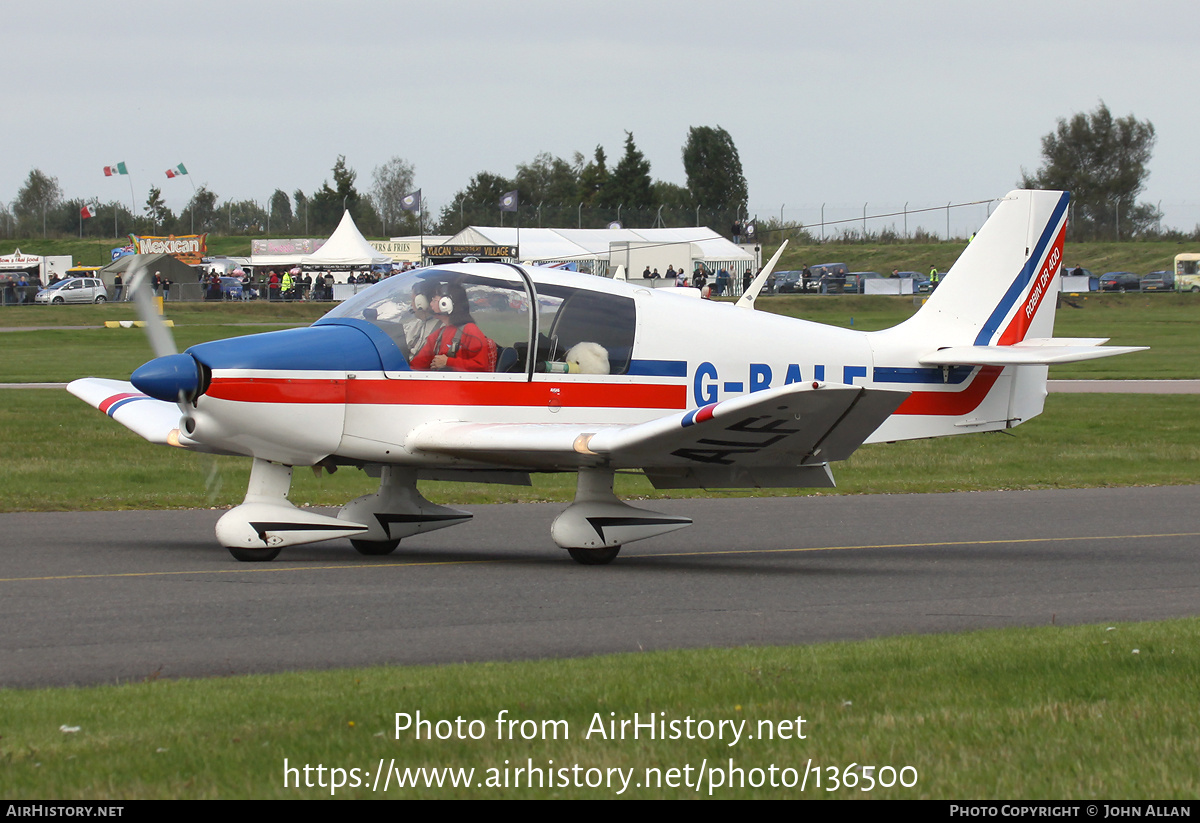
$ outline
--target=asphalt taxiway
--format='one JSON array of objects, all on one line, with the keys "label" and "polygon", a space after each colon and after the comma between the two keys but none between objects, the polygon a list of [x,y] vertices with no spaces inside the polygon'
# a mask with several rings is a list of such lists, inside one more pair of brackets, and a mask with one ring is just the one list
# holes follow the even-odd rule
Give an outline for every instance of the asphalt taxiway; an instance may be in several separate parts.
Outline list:
[{"label": "asphalt taxiway", "polygon": [[67,685],[391,663],[406,664],[573,656],[667,648],[798,643],[996,627],[1142,620],[1200,614],[1200,486],[947,494],[654,501],[653,508],[694,518],[696,526],[627,547],[610,567],[579,567],[549,540],[548,526],[562,504],[475,506],[476,519],[466,525],[406,540],[392,557],[362,558],[344,540],[287,549],[271,564],[241,564],[215,543],[212,528],[221,511],[199,511],[1,514],[0,686]]}]

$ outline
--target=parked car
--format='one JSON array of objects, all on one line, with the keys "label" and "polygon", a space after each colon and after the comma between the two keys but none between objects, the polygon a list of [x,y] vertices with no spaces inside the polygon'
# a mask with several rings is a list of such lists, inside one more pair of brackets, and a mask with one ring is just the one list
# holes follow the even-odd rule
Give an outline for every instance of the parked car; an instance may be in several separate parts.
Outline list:
[{"label": "parked car", "polygon": [[204,289],[205,300],[241,300],[243,296],[243,285],[239,278],[231,276],[219,276],[219,290],[210,281]]},{"label": "parked car", "polygon": [[811,277],[806,286],[810,289],[815,287],[823,294],[831,294],[842,293],[846,280],[846,274],[850,271],[847,263],[826,263],[809,266]]},{"label": "parked car", "polygon": [[791,293],[798,293],[804,291],[804,285],[802,281],[802,271],[794,271],[788,271],[776,272],[774,276],[774,293],[780,294]]},{"label": "parked car", "polygon": [[108,298],[107,289],[99,278],[80,277],[64,279],[38,292],[34,299],[34,303],[49,304],[78,303],[104,303]]},{"label": "parked car", "polygon": [[932,285],[927,275],[913,271],[900,271],[895,273],[895,277],[910,279],[913,281],[913,293],[928,293],[932,291]]},{"label": "parked car", "polygon": [[1140,277],[1134,273],[1125,271],[1106,272],[1100,279],[1100,291],[1115,291],[1123,293],[1140,290]]},{"label": "parked car", "polygon": [[1174,275],[1171,271],[1160,270],[1151,272],[1141,279],[1140,288],[1144,292],[1174,291],[1175,286]]},{"label": "parked car", "polygon": [[242,300],[244,289],[242,281],[240,278],[232,276],[221,276],[221,288],[222,294],[226,300]]},{"label": "parked car", "polygon": [[775,274],[776,293],[803,293],[821,291],[826,275],[826,269],[832,267],[835,271],[840,265],[845,271],[844,264],[826,264],[826,265],[808,267],[809,274],[806,278],[803,271],[793,271],[779,272]]}]

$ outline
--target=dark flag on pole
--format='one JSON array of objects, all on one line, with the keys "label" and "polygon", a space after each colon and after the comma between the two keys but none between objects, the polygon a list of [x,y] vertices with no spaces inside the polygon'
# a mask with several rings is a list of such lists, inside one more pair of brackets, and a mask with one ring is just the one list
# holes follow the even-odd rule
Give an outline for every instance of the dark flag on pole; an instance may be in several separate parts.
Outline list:
[{"label": "dark flag on pole", "polygon": [[500,200],[500,210],[506,212],[514,212],[518,211],[519,199],[518,194],[518,190],[514,190],[503,195]]},{"label": "dark flag on pole", "polygon": [[401,206],[402,210],[416,212],[420,212],[421,206],[421,191],[420,189],[415,192],[404,195],[401,199]]},{"label": "dark flag on pole", "polygon": [[757,242],[757,231],[756,220],[750,220],[745,223],[742,230],[742,237],[748,242]]}]

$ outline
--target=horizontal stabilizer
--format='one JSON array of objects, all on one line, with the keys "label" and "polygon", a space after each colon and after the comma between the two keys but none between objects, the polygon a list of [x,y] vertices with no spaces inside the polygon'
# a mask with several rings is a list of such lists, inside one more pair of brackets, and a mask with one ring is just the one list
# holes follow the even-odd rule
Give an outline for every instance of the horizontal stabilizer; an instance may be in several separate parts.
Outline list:
[{"label": "horizontal stabilizer", "polygon": [[1096,341],[1088,339],[1054,339],[1044,338],[1010,345],[994,346],[956,346],[944,348],[918,358],[921,364],[927,366],[975,365],[983,366],[1048,365],[1084,361],[1144,350],[1148,347],[1125,347],[1093,345]]}]

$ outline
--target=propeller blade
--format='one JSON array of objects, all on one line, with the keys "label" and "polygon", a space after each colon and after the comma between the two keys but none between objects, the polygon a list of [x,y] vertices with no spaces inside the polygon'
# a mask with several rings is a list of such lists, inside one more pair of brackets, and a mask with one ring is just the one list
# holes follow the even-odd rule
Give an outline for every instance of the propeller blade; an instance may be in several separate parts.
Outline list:
[{"label": "propeller blade", "polygon": [[131,268],[129,289],[134,298],[140,319],[144,322],[147,335],[154,354],[158,357],[178,354],[172,334],[155,308],[150,290],[148,271],[139,256]]},{"label": "propeller blade", "polygon": [[754,302],[774,268],[788,243],[786,238],[768,263],[756,277],[738,301],[735,306],[754,310]]}]

